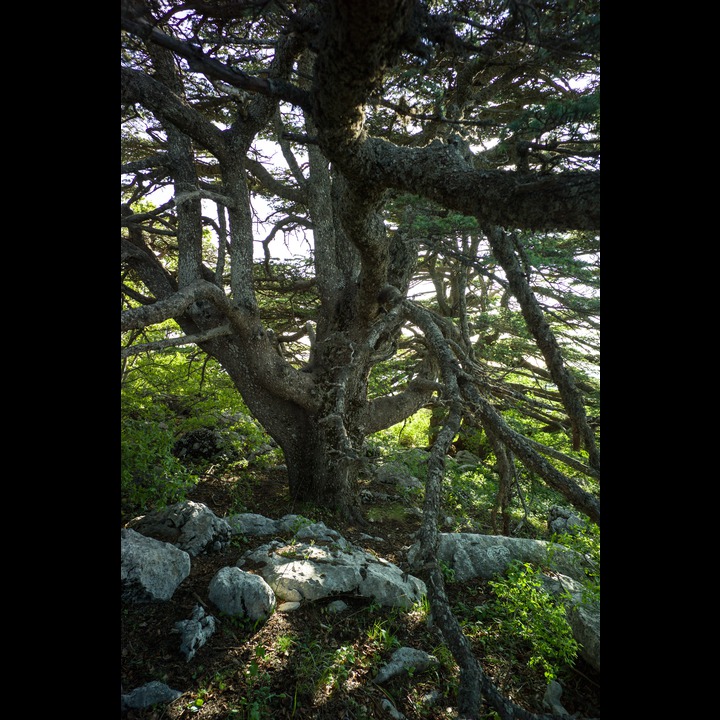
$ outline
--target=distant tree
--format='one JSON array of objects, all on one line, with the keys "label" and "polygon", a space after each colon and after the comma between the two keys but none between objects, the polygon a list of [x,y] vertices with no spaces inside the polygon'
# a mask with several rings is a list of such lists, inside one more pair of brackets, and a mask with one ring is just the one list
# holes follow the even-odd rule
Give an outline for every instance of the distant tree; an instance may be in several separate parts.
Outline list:
[{"label": "distant tree", "polygon": [[[364,439],[430,405],[438,410],[428,470],[421,558],[441,588],[433,562],[444,459],[457,433],[485,431],[501,472],[511,473],[516,461],[599,525],[599,413],[597,409],[599,212],[599,2],[593,0],[395,0],[205,1],[122,0],[122,330],[127,335],[172,319],[176,328],[148,345],[139,333],[123,354],[193,342],[222,365],[249,409],[285,453],[291,496],[358,518],[355,479],[365,460]],[[281,259],[277,253],[282,237],[308,240],[307,259]],[[558,448],[532,438],[540,430],[568,437]],[[422,280],[435,294],[426,302],[415,296]],[[470,679],[480,671],[454,647]],[[469,690],[461,703],[470,713],[478,698]],[[390,378],[385,370],[391,357],[403,371]],[[162,189],[166,200],[147,204]]]}]

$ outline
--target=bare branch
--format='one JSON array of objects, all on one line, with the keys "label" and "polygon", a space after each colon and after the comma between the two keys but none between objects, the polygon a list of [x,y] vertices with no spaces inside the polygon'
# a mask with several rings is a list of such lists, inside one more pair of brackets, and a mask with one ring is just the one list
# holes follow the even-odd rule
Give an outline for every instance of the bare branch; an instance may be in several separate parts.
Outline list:
[{"label": "bare branch", "polygon": [[232,198],[203,189],[199,189],[197,190],[176,194],[174,200],[175,205],[178,206],[184,203],[197,199],[208,199],[230,208],[236,208],[236,201]]},{"label": "bare branch", "polygon": [[122,358],[146,352],[154,351],[172,347],[194,344],[231,334],[232,330],[231,325],[225,324],[201,333],[174,338],[169,338],[164,340],[134,345],[122,348],[121,353]]}]

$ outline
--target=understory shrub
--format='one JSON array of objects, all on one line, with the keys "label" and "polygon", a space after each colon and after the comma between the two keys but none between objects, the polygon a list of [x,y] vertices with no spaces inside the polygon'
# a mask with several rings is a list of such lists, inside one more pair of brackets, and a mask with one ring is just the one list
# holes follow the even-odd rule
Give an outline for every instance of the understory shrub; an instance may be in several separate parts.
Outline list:
[{"label": "understory shrub", "polygon": [[173,503],[185,500],[188,492],[197,482],[197,477],[191,473],[172,452],[175,441],[173,433],[162,423],[125,418],[121,424],[121,506],[123,514],[133,514],[161,508]]},{"label": "understory shrub", "polygon": [[495,615],[499,619],[504,631],[529,643],[531,647],[531,655],[528,665],[540,667],[548,681],[556,678],[562,666],[574,664],[579,648],[567,619],[563,605],[555,600],[543,587],[541,572],[527,563],[515,561],[509,567],[506,577],[488,582],[497,597],[493,605]]}]

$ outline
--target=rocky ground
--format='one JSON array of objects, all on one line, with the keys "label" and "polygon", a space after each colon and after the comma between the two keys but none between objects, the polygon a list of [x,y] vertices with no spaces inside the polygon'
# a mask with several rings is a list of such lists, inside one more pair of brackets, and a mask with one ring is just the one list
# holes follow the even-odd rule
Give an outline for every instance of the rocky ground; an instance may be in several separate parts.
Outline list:
[{"label": "rocky ground", "polygon": [[[298,611],[274,614],[259,628],[217,615],[207,596],[209,582],[220,568],[234,565],[244,550],[262,544],[256,539],[236,540],[222,553],[193,558],[191,573],[168,602],[142,605],[121,604],[121,682],[124,693],[151,681],[161,681],[184,694],[172,703],[145,710],[130,710],[123,716],[128,720],[177,720],[195,717],[207,720],[303,720],[361,720],[404,716],[409,720],[436,720],[455,717],[457,666],[421,607],[411,612],[390,611],[354,597],[342,598],[350,608],[337,616],[326,611],[330,600],[303,604]],[[293,507],[288,499],[285,470],[277,468],[234,477],[205,477],[187,499],[207,504],[220,518],[238,512],[254,512],[273,518],[297,512],[339,531],[345,538],[401,566],[420,520],[412,515],[375,508],[375,522],[364,528],[348,525],[305,507]],[[533,713],[548,712],[541,702],[547,684],[539,668],[528,667],[529,649],[518,641],[502,637],[487,623],[473,626],[471,639],[484,670],[509,698]],[[565,668],[558,679],[563,687],[562,704],[574,717],[600,718],[600,676],[580,659],[573,668]],[[424,649],[439,658],[439,666],[423,673],[377,686],[372,678],[400,645]],[[218,620],[218,630],[189,663],[179,652],[179,636],[172,631],[176,622],[188,619],[198,603]],[[491,596],[486,583],[479,581],[462,585],[448,584],[448,595],[466,619]],[[383,538],[383,542],[359,541],[362,532]],[[484,709],[486,720],[497,718],[489,707]]]}]

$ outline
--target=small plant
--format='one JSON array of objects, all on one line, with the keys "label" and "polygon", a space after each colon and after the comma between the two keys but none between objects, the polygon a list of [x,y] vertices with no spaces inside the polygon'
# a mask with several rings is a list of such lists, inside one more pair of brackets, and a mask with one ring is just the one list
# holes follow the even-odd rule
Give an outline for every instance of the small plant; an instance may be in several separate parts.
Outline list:
[{"label": "small plant", "polygon": [[379,645],[382,650],[388,650],[399,646],[400,643],[397,637],[387,626],[387,621],[375,620],[373,624],[367,631],[367,636],[370,641]]},{"label": "small plant", "polygon": [[578,652],[578,643],[574,638],[563,607],[555,603],[552,598],[543,588],[541,573],[529,564],[516,561],[510,565],[506,578],[489,582],[497,598],[494,607],[504,631],[529,643],[533,651],[528,665],[540,667],[548,681],[555,679],[561,666],[565,664],[573,665]]},{"label": "small plant", "polygon": [[293,522],[290,527],[291,532],[292,532],[294,536],[297,532],[303,528],[314,524],[315,520],[310,519],[301,515],[298,515]]},{"label": "small plant", "polygon": [[277,653],[286,656],[288,656],[292,647],[296,644],[295,640],[289,635],[280,635],[276,640],[276,645]]},{"label": "small plant", "polygon": [[444,643],[437,646],[430,651],[433,656],[437,658],[438,662],[438,667],[437,672],[442,674],[444,687],[444,694],[448,696],[452,696],[456,694],[459,686],[459,668],[451,651]]},{"label": "small plant", "polygon": [[308,695],[312,694],[317,678],[321,672],[323,650],[323,646],[318,640],[304,637],[301,641],[299,640],[296,647],[296,656],[295,669],[297,682],[296,687],[296,694],[303,695]]},{"label": "small plant", "polygon": [[350,669],[357,664],[357,660],[354,647],[349,645],[343,645],[333,652],[328,665],[323,672],[320,679],[320,684],[334,688],[340,688],[344,686],[348,680]]},{"label": "small plant", "polygon": [[207,689],[200,689],[197,693],[193,701],[186,706],[187,709],[194,713],[198,712],[203,705],[204,705],[209,692]]},{"label": "small plant", "polygon": [[420,615],[421,619],[427,619],[431,614],[431,608],[429,599],[425,593],[418,601],[414,603],[411,609],[411,614],[416,613]]},{"label": "small plant", "polygon": [[248,500],[252,497],[253,489],[252,483],[247,474],[248,473],[241,473],[242,469],[239,462],[238,467],[230,472],[229,470],[229,475],[233,477],[234,481],[229,493],[230,503],[229,514],[237,514],[247,512],[247,506]]},{"label": "small plant", "polygon": [[445,562],[441,560],[438,560],[438,565],[443,575],[444,581],[449,584],[454,583],[456,571],[452,568]]}]

